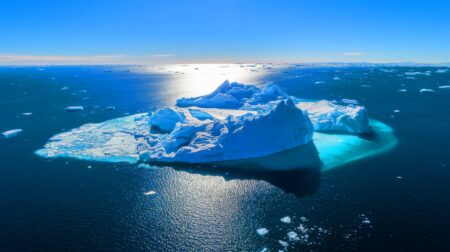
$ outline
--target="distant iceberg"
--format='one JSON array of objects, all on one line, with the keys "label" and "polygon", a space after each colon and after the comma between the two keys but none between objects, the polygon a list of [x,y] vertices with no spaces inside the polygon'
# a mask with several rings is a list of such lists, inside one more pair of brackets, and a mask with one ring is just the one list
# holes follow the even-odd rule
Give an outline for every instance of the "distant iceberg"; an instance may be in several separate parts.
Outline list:
[{"label": "distant iceberg", "polygon": [[[110,120],[102,123],[81,125],[81,127],[53,136],[43,148],[35,152],[42,157],[67,157],[90,160],[133,163],[140,162],[189,163],[218,163],[232,161],[247,160],[270,156],[312,144],[316,146],[320,157],[325,167],[335,167],[356,159],[385,150],[388,141],[394,142],[392,132],[388,126],[376,121],[369,121],[365,108],[354,104],[342,105],[327,101],[311,101],[289,96],[276,85],[269,85],[263,88],[226,81],[212,93],[204,96],[177,100],[177,106],[164,108],[153,111]],[[372,132],[385,134],[374,141],[362,138],[355,134]],[[364,152],[355,150],[360,147]]]},{"label": "distant iceberg", "polygon": [[3,137],[6,138],[11,138],[16,136],[22,133],[23,130],[21,129],[11,129],[13,130],[8,130],[2,133]]}]

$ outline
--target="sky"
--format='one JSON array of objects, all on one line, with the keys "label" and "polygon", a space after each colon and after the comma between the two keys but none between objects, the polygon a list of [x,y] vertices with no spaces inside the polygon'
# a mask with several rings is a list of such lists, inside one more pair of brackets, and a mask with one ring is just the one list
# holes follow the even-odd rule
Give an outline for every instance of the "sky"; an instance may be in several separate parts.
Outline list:
[{"label": "sky", "polygon": [[115,64],[192,63],[273,62],[279,63],[326,62],[407,62],[430,63],[450,62],[450,1],[442,0],[417,1],[413,0],[266,0],[203,0],[6,0],[0,2],[0,64]]}]

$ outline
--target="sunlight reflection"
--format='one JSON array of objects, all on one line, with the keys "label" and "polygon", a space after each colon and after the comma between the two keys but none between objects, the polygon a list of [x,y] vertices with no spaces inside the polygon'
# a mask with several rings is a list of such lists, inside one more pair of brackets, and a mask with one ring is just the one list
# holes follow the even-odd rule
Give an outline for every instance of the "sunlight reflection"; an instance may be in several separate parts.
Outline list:
[{"label": "sunlight reflection", "polygon": [[171,79],[170,81],[171,88],[174,88],[176,93],[183,94],[183,96],[190,97],[204,95],[213,91],[222,83],[226,80],[259,85],[265,84],[262,81],[263,77],[276,72],[271,65],[264,64],[186,64],[183,65],[145,66],[145,72],[164,74],[169,74]]}]

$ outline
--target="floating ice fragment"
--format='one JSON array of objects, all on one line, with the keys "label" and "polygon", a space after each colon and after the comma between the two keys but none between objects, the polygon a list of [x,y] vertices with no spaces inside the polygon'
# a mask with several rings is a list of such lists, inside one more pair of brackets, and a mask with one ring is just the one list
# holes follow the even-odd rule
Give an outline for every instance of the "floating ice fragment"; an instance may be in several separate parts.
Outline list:
[{"label": "floating ice fragment", "polygon": [[113,110],[117,109],[113,106],[109,106],[105,108],[107,109],[105,110]]},{"label": "floating ice fragment", "polygon": [[9,130],[2,133],[2,134],[4,137],[5,138],[11,138],[16,136],[20,134],[23,130],[21,129],[11,129],[13,130]]},{"label": "floating ice fragment", "polygon": [[155,195],[157,193],[154,191],[147,191],[149,192],[145,192],[144,195],[148,196],[152,195]]},{"label": "floating ice fragment", "polygon": [[358,103],[358,101],[357,100],[349,99],[341,99],[342,102],[349,104],[357,105]]},{"label": "floating ice fragment", "polygon": [[280,219],[280,221],[284,223],[288,223],[287,224],[291,223],[291,218],[288,216],[286,216]]},{"label": "floating ice fragment", "polygon": [[287,233],[289,241],[298,241],[299,239],[298,234],[293,231],[291,231]]},{"label": "floating ice fragment", "polygon": [[269,231],[268,229],[264,228],[260,228],[256,230],[256,233],[261,236],[262,236],[266,235]]},{"label": "floating ice fragment", "polygon": [[441,86],[437,87],[440,89],[450,89],[450,85],[443,85]]},{"label": "floating ice fragment", "polygon": [[65,86],[60,89],[62,90],[68,90],[70,88],[67,86]]},{"label": "floating ice fragment", "polygon": [[420,93],[432,93],[436,92],[432,89],[422,88],[424,89],[420,89]]},{"label": "floating ice fragment", "polygon": [[340,80],[340,78],[338,77],[334,77],[333,80]]},{"label": "floating ice fragment", "polygon": [[392,112],[396,113],[400,113],[400,110],[397,109]]},{"label": "floating ice fragment", "polygon": [[25,112],[21,114],[24,116],[29,116],[33,114],[30,112]]},{"label": "floating ice fragment", "polygon": [[325,84],[327,82],[323,81],[317,81],[313,84],[317,85],[321,84]]},{"label": "floating ice fragment", "polygon": [[436,73],[447,73],[449,69],[447,68],[443,68],[445,69],[440,69],[436,70]]},{"label": "floating ice fragment", "polygon": [[431,75],[431,71],[428,71],[424,72],[406,72],[403,74],[411,76],[418,75],[427,75],[427,76]]},{"label": "floating ice fragment", "polygon": [[268,252],[269,251],[268,248],[264,247],[260,252]]},{"label": "floating ice fragment", "polygon": [[407,92],[407,89],[399,89],[399,92]]},{"label": "floating ice fragment", "polygon": [[303,216],[299,218],[301,219],[300,220],[304,222],[309,220],[305,217]]},{"label": "floating ice fragment", "polygon": [[289,246],[288,242],[282,241],[284,240],[279,240],[279,244],[284,247],[288,247]]},{"label": "floating ice fragment", "polygon": [[69,106],[64,109],[67,111],[80,111],[84,110],[84,107],[82,106]]},{"label": "floating ice fragment", "polygon": [[402,176],[396,176],[397,179],[402,179]]},{"label": "floating ice fragment", "polygon": [[361,87],[365,88],[369,88],[372,86],[370,85],[364,84],[359,86],[361,86]]}]

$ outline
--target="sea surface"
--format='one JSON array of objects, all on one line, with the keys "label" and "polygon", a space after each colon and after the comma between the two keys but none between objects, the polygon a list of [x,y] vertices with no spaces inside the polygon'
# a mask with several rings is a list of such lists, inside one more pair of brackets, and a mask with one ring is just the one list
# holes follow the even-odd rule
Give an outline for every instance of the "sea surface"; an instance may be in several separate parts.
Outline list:
[{"label": "sea surface", "polygon": [[[287,251],[450,251],[450,89],[438,87],[450,85],[450,72],[441,67],[427,67],[264,65],[179,65],[175,66],[94,66],[0,67],[0,132],[18,128],[23,129],[22,134],[12,138],[0,138],[0,251],[255,251],[284,249],[278,240],[288,241],[287,232],[294,231],[299,235],[300,241],[288,243]],[[390,151],[329,170],[301,170],[264,176],[210,170],[197,167],[141,166],[122,163],[105,163],[66,159],[45,159],[33,154],[53,135],[79,126],[173,105],[178,97],[208,94],[226,79],[259,85],[275,83],[287,93],[301,98],[334,100],[355,99],[367,108],[370,117],[388,124],[394,129],[398,144]],[[84,106],[84,111],[68,112],[63,109],[68,106]],[[268,228],[268,234],[261,236],[255,232],[260,228]],[[292,223],[283,223],[279,219],[289,215]],[[435,93],[420,93],[421,88],[433,89]]]}]

